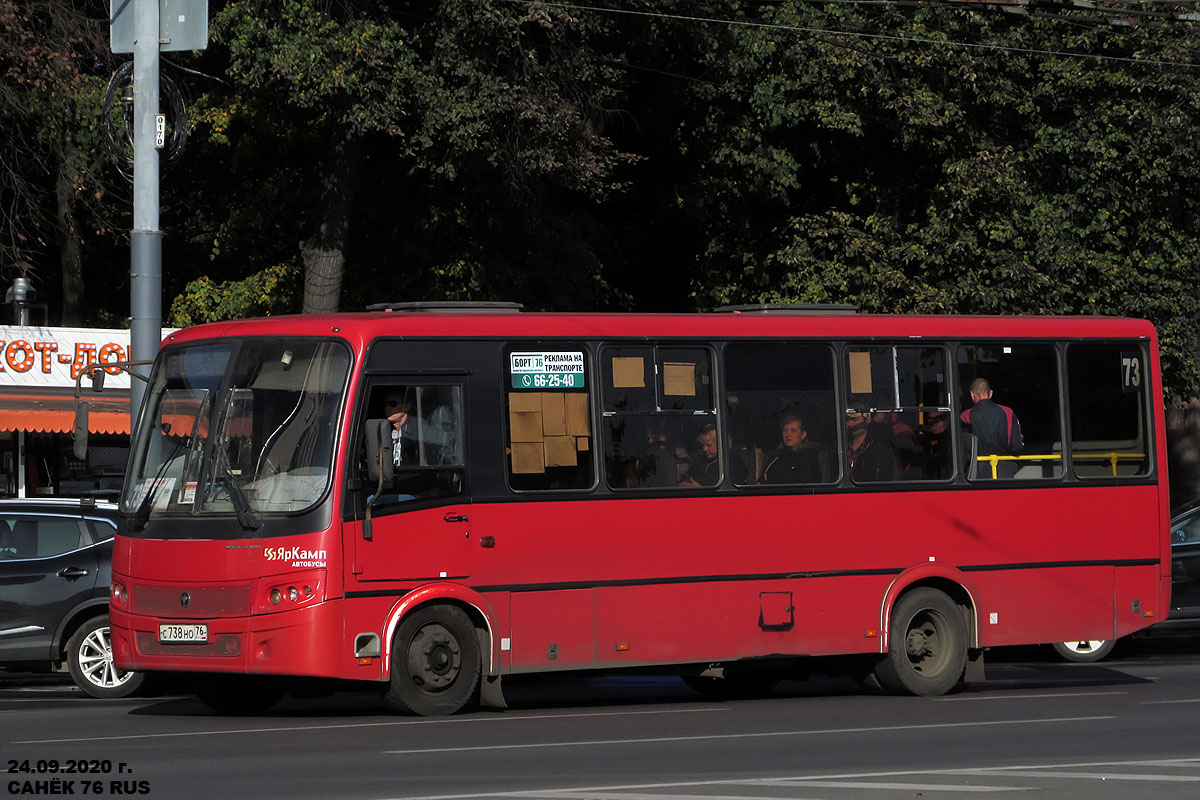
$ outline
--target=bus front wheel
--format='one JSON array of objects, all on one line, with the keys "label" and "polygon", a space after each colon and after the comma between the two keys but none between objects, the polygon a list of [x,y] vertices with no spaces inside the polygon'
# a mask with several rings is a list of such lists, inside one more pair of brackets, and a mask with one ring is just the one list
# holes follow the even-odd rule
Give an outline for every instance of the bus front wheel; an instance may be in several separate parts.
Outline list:
[{"label": "bus front wheel", "polygon": [[908,592],[898,600],[892,610],[888,654],[876,667],[875,675],[883,689],[892,692],[928,696],[945,694],[958,685],[963,675],[967,656],[966,630],[962,614],[957,604],[943,592],[923,586]]},{"label": "bus front wheel", "polygon": [[393,641],[389,686],[385,694],[385,703],[393,712],[426,716],[448,715],[459,711],[473,696],[480,679],[481,669],[479,646],[473,623],[463,610],[455,606],[439,605],[416,610],[407,616],[400,625]]}]

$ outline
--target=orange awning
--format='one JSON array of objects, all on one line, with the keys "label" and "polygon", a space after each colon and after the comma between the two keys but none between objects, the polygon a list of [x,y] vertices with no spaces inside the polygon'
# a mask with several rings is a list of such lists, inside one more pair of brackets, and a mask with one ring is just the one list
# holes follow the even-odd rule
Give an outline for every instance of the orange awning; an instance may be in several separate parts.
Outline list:
[{"label": "orange awning", "polygon": [[[71,433],[74,429],[75,405],[73,390],[64,394],[0,394],[0,430],[54,433]],[[89,402],[89,432],[102,434],[130,434],[130,403],[128,395],[106,395],[86,394],[81,398]]]}]

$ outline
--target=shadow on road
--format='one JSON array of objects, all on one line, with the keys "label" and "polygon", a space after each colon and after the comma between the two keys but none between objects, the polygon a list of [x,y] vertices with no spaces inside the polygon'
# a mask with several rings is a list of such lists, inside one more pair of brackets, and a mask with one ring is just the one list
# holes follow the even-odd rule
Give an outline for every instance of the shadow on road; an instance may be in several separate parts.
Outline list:
[{"label": "shadow on road", "polygon": [[[1148,682],[1127,668],[1151,664],[1194,663],[1200,654],[1200,634],[1134,636],[1121,641],[1110,659],[1094,664],[1064,663],[1048,646],[995,648],[986,652],[987,681],[962,687],[963,694],[1132,685]],[[528,711],[561,709],[714,702],[713,698],[696,693],[675,676],[582,672],[527,676],[509,676],[504,679],[505,696],[511,709]],[[118,701],[101,701],[84,697],[65,674],[28,674],[0,672],[0,699],[12,699],[122,705],[131,716],[220,717],[200,702],[186,676],[160,674],[143,695]],[[378,686],[315,697],[286,697],[263,717],[275,719],[319,719],[349,716],[391,718],[380,700]],[[804,680],[784,680],[769,696],[797,698],[812,697],[865,696],[872,694],[848,678],[815,673]],[[718,702],[740,702],[723,698]]]}]

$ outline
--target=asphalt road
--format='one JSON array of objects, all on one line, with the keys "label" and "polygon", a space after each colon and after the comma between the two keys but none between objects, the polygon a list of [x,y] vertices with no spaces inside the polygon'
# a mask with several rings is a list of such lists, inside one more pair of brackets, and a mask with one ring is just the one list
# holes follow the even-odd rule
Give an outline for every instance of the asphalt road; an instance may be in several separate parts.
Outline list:
[{"label": "asphalt road", "polygon": [[767,699],[718,702],[702,699],[673,678],[566,676],[506,683],[510,709],[435,719],[390,717],[373,696],[342,694],[316,699],[286,699],[268,715],[230,718],[213,715],[178,684],[159,696],[115,701],[87,700],[62,677],[0,676],[0,766],[6,769],[0,797],[133,794],[159,798],[414,798],[503,797],[548,800],[736,800],[976,797],[995,794],[1050,799],[1200,798],[1200,638],[1128,645],[1112,660],[1096,665],[1069,665],[1035,649],[989,654],[987,682],[943,698],[886,697],[862,693],[848,680],[820,677],[784,684]]}]

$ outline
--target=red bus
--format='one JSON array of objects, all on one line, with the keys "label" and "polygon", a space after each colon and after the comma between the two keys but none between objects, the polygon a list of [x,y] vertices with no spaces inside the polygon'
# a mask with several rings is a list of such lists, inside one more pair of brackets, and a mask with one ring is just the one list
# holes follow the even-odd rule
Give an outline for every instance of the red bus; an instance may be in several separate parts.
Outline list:
[{"label": "red bus", "polygon": [[[678,674],[700,692],[752,693],[832,657],[855,677],[891,691],[935,696],[982,675],[983,651],[994,646],[1118,638],[1166,617],[1170,588],[1166,454],[1157,340],[1152,324],[1137,319],[892,316],[755,307],[688,315],[526,313],[502,304],[393,306],[369,312],[216,323],[168,335],[155,363],[130,454],[110,602],[115,659],[122,670],[202,672],[201,699],[218,709],[265,708],[304,678],[375,684],[395,711],[450,714],[471,703],[503,707],[502,676],[560,670],[645,669]],[[1002,447],[981,422],[988,406],[1010,415]],[[979,378],[987,380],[991,399],[971,396]]]}]

